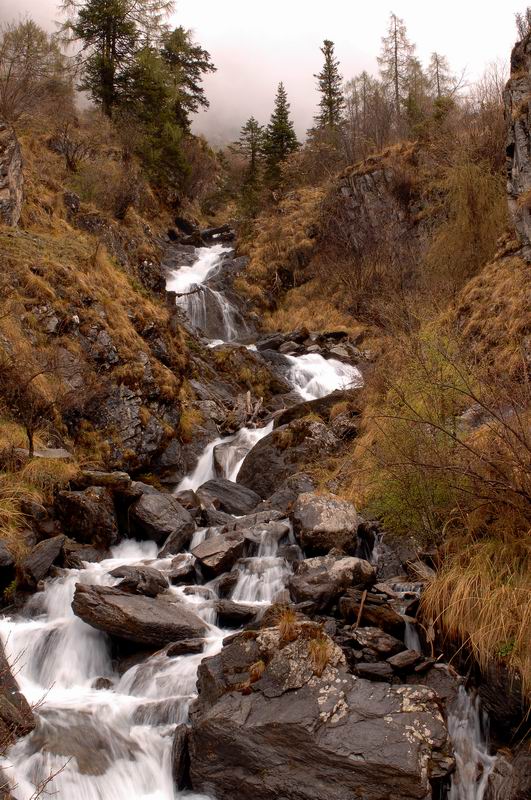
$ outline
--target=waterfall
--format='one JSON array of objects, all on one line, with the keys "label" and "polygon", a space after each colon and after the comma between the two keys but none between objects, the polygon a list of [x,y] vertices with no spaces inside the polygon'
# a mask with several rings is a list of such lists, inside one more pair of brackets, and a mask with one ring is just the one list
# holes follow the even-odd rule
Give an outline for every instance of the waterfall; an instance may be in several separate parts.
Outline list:
[{"label": "waterfall", "polygon": [[489,754],[486,732],[486,715],[481,714],[479,698],[468,693],[464,687],[460,685],[457,697],[448,714],[448,729],[453,745],[456,762],[456,768],[452,777],[449,800],[483,800],[488,783],[489,776],[493,769],[496,760],[495,756]]},{"label": "waterfall", "polygon": [[363,379],[361,373],[357,367],[334,359],[325,359],[321,354],[309,353],[301,356],[286,356],[291,365],[287,377],[304,400],[314,400],[325,396],[336,390],[359,387],[363,385]]}]

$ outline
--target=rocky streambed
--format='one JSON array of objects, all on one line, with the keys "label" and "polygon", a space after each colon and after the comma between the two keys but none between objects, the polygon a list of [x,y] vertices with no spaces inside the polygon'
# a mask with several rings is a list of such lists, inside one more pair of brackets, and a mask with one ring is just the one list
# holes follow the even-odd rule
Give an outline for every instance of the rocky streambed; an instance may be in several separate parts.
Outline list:
[{"label": "rocky streambed", "polygon": [[369,358],[347,334],[298,332],[260,337],[242,299],[232,290],[232,279],[246,265],[221,244],[210,248],[173,248],[168,258],[168,286],[206,351],[240,359],[245,368],[273,375],[275,389],[264,404],[249,396],[233,398],[225,383],[198,376],[194,387],[211,424],[232,401],[230,422],[206,425],[203,442],[188,449],[186,474],[167,457],[160,474],[173,493],[159,491],[122,473],[87,472],[55,501],[60,534],[50,520],[40,519],[42,535],[22,566],[22,581],[28,593],[25,603],[0,619],[0,632],[8,662],[0,663],[3,685],[0,695],[0,737],[12,744],[3,761],[4,797],[29,800],[42,788],[69,800],[169,800],[180,797],[226,800],[405,800],[449,797],[453,800],[495,798],[493,786],[506,786],[512,766],[501,776],[485,742],[480,709],[453,670],[423,653],[414,619],[427,564],[386,550],[378,527],[360,518],[354,506],[332,495],[319,494],[303,466],[335,452],[357,432],[356,391]]}]

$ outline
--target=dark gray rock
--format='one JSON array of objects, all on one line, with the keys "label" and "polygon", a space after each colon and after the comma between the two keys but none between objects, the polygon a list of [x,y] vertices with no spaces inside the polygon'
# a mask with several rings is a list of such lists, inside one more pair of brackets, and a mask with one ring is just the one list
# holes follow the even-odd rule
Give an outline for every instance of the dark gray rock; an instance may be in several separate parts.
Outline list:
[{"label": "dark gray rock", "polygon": [[190,775],[190,762],[188,750],[189,725],[182,723],[175,730],[172,748],[172,771],[175,787],[178,791],[182,791],[191,788]]},{"label": "dark gray rock", "polygon": [[214,577],[231,569],[234,564],[243,554],[245,545],[245,540],[243,536],[239,531],[230,533],[216,535],[207,539],[192,550],[192,553],[199,563],[207,576]]},{"label": "dark gray rock", "polygon": [[142,645],[161,647],[170,642],[186,639],[194,639],[203,637],[206,631],[205,623],[184,604],[161,598],[151,598],[126,593],[114,588],[77,584],[72,605],[74,613],[90,625],[114,637]]},{"label": "dark gray rock", "polygon": [[225,513],[239,515],[249,514],[260,502],[261,498],[257,493],[243,486],[223,478],[216,478],[208,481],[201,486],[197,491],[197,495],[205,505],[212,505]]},{"label": "dark gray rock", "polygon": [[[191,711],[192,724],[189,741],[191,779],[194,790],[222,800],[279,800],[344,800],[357,797],[367,800],[425,800],[432,795],[428,776],[433,772],[438,774],[451,768],[447,733],[432,692],[422,687],[394,687],[357,678],[347,672],[341,652],[325,634],[318,634],[318,640],[302,635],[284,644],[276,627],[235,635],[218,655],[202,661],[198,678],[199,697]],[[321,660],[315,654],[324,652]]]},{"label": "dark gray rock", "polygon": [[311,558],[301,562],[296,572],[289,580],[289,589],[294,602],[311,602],[315,611],[323,611],[330,608],[348,588],[354,586],[369,586],[375,581],[375,568],[366,561],[353,557],[345,557],[330,555]]},{"label": "dark gray rock", "polygon": [[55,510],[65,532],[73,539],[83,544],[89,544],[102,549],[107,549],[117,543],[120,537],[112,495],[106,487],[90,487],[82,491],[62,491],[58,493],[55,502]]},{"label": "dark gray rock", "polygon": [[414,650],[408,650],[403,651],[388,658],[387,661],[392,667],[394,669],[399,672],[413,669],[423,658],[421,654]]},{"label": "dark gray rock", "polygon": [[9,547],[4,541],[0,540],[0,593],[11,584],[15,577],[16,572],[15,565],[15,559]]},{"label": "dark gray rock", "polygon": [[339,599],[339,612],[346,621],[356,622],[361,611],[360,624],[365,625],[379,627],[386,632],[399,638],[404,637],[405,625],[404,618],[392,608],[387,601],[369,592],[363,599],[362,592],[358,589],[348,589],[345,595]]},{"label": "dark gray rock", "polygon": [[306,551],[312,554],[319,554],[326,553],[335,548],[351,553],[356,553],[357,542],[358,516],[355,508],[352,504],[333,495],[324,495],[312,493],[305,493],[298,496],[293,507],[291,517],[295,534],[301,547]]},{"label": "dark gray rock", "polygon": [[392,667],[385,662],[360,662],[356,664],[355,672],[359,677],[368,679],[369,680],[390,682],[394,675]]},{"label": "dark gray rock", "polygon": [[304,466],[323,458],[337,449],[339,442],[337,438],[325,424],[311,419],[301,419],[276,429],[259,441],[248,454],[244,460],[237,477],[237,482],[259,494],[261,498],[266,499],[279,489],[289,476],[301,471]]},{"label": "dark gray rock", "polygon": [[147,566],[121,566],[112,570],[109,574],[113,577],[123,579],[115,588],[128,592],[144,595],[148,597],[154,597],[163,592],[168,588],[168,579],[157,569]]},{"label": "dark gray rock", "polygon": [[185,654],[200,653],[203,651],[204,645],[204,639],[184,639],[180,641],[172,643],[166,650],[166,655],[169,657],[177,657]]},{"label": "dark gray rock", "polygon": [[129,513],[131,536],[155,541],[158,545],[165,544],[160,555],[164,556],[178,553],[190,543],[195,527],[195,523],[189,512],[171,495],[158,492],[143,494],[132,506]]},{"label": "dark gray rock", "polygon": [[237,603],[227,599],[221,599],[216,604],[216,608],[218,615],[218,625],[221,627],[240,627],[254,620],[257,614],[257,608],[254,606]]},{"label": "dark gray rock", "polygon": [[6,748],[18,738],[26,735],[34,728],[35,724],[33,713],[25,698],[20,692],[17,682],[12,673],[10,665],[0,641],[0,740],[2,748]]},{"label": "dark gray rock", "polygon": [[175,585],[184,584],[190,584],[195,582],[196,578],[195,558],[190,553],[183,553],[172,559],[171,568],[168,574],[168,577],[171,583]]},{"label": "dark gray rock", "polygon": [[18,140],[12,128],[0,121],[0,224],[14,226],[18,224],[22,208],[23,194],[23,182],[22,156]]},{"label": "dark gray rock", "polygon": [[21,565],[21,582],[24,586],[35,588],[39,582],[47,576],[51,568],[61,557],[65,540],[64,536],[60,535],[47,540],[44,540],[36,545],[29,554],[23,561]]}]

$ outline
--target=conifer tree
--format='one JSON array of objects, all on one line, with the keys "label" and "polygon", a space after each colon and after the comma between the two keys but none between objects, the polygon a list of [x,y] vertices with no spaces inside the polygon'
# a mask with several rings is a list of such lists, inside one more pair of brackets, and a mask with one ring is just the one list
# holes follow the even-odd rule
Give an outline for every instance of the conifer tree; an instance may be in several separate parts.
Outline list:
[{"label": "conifer tree", "polygon": [[247,121],[241,128],[239,139],[232,147],[234,151],[240,153],[247,161],[247,175],[246,180],[253,183],[257,182],[259,175],[259,168],[263,153],[264,139],[264,127],[260,125],[253,115]]},{"label": "conifer tree", "polygon": [[407,82],[409,69],[415,48],[408,40],[406,28],[402,19],[391,13],[388,34],[382,38],[382,49],[381,54],[378,58],[382,79],[392,92],[393,96],[395,116],[401,118],[402,104],[407,94]]},{"label": "conifer tree", "polygon": [[264,145],[264,150],[267,166],[267,177],[272,184],[278,182],[280,175],[280,168],[283,161],[300,146],[289,114],[290,106],[285,88],[282,81],[278,87],[275,99],[275,105],[265,134]]},{"label": "conifer tree", "polygon": [[452,95],[456,88],[456,81],[451,72],[447,57],[433,51],[427,71],[431,92],[438,99],[444,96]]},{"label": "conifer tree", "polygon": [[321,96],[319,113],[315,118],[316,127],[336,128],[340,125],[345,109],[345,101],[342,89],[343,79],[339,71],[339,61],[335,58],[333,41],[324,40],[323,45],[320,49],[324,56],[324,64],[320,73],[313,76],[317,79],[317,86]]},{"label": "conifer tree", "polygon": [[177,122],[186,130],[190,129],[191,122],[190,115],[196,113],[201,109],[206,109],[210,106],[201,83],[205,74],[216,70],[209,53],[192,40],[192,32],[185,30],[182,26],[175,29],[164,37],[161,53],[162,57],[170,69],[175,82],[179,89],[178,98],[175,104],[175,114]]},{"label": "conifer tree", "polygon": [[111,116],[114,107],[120,103],[120,79],[124,70],[130,65],[136,52],[150,40],[159,35],[162,29],[162,18],[173,9],[173,0],[64,0],[62,8],[71,15],[62,29],[71,39],[81,41],[82,79],[80,88],[89,92],[93,100],[102,107],[105,114]]}]

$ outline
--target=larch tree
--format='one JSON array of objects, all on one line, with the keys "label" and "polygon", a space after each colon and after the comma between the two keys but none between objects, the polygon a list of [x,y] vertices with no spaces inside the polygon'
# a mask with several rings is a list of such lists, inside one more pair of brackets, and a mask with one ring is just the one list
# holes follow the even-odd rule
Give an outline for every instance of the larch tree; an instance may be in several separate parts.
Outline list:
[{"label": "larch tree", "polygon": [[456,84],[455,78],[451,71],[448,60],[446,57],[436,52],[432,52],[427,70],[427,74],[431,91],[434,97],[440,99],[445,96],[450,96],[455,92]]},{"label": "larch tree", "polygon": [[252,115],[242,127],[238,141],[233,144],[232,149],[243,156],[247,162],[247,176],[246,180],[253,183],[257,182],[259,175],[260,164],[263,155],[264,139],[264,128]]},{"label": "larch tree", "polygon": [[290,116],[290,106],[285,88],[282,81],[278,87],[275,99],[274,109],[267,127],[264,140],[264,149],[267,166],[267,177],[272,184],[277,183],[280,177],[280,168],[283,161],[300,146]]},{"label": "larch tree", "polygon": [[317,79],[317,85],[321,98],[319,104],[320,111],[315,118],[316,127],[338,128],[343,118],[346,105],[342,87],[343,79],[339,70],[339,61],[335,58],[334,43],[329,40],[324,40],[323,45],[320,49],[324,57],[324,64],[321,72],[313,76]]},{"label": "larch tree", "polygon": [[62,30],[72,40],[81,42],[82,81],[79,88],[89,92],[92,98],[102,109],[106,115],[111,116],[120,99],[120,80],[124,71],[131,63],[136,52],[144,46],[152,43],[162,31],[162,20],[173,8],[173,0],[64,0],[62,8],[70,15]]},{"label": "larch tree", "polygon": [[209,53],[199,45],[193,42],[192,33],[181,26],[166,34],[163,39],[163,46],[161,52],[162,57],[168,66],[178,89],[178,94],[175,104],[176,121],[188,132],[191,125],[191,115],[196,113],[201,109],[206,109],[210,106],[201,82],[205,74],[215,72],[216,68],[212,61]]},{"label": "larch tree", "polygon": [[378,61],[383,82],[388,86],[393,96],[394,108],[397,119],[401,117],[403,101],[407,95],[407,84],[410,65],[416,47],[409,42],[404,21],[391,12],[388,34],[382,38],[382,49]]}]

